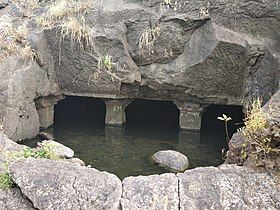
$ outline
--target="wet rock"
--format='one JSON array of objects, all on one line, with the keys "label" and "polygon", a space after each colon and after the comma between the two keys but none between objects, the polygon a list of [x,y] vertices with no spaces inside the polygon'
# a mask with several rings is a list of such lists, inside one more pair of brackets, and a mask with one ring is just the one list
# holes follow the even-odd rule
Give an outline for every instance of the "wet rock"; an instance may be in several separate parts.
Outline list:
[{"label": "wet rock", "polygon": [[23,194],[32,202],[34,207],[38,209],[118,209],[122,191],[121,181],[114,175],[106,172],[100,172],[95,169],[79,166],[80,165],[45,159],[26,159],[17,161],[10,166],[10,169],[13,181],[19,186]]},{"label": "wet rock", "polygon": [[233,165],[223,165],[219,168],[211,167],[199,168],[187,171],[184,173],[177,174],[179,181],[180,203],[180,209],[184,210],[201,209],[257,209],[280,209],[280,189],[279,182],[277,182],[276,178],[269,174],[265,173],[257,173],[244,167],[241,167]]},{"label": "wet rock", "polygon": [[123,210],[127,210],[158,209],[168,209],[172,210],[179,209],[178,178],[173,174],[164,174],[160,175],[153,175],[147,176],[129,177],[125,178],[122,183],[123,185],[123,192],[121,202],[121,206]]},{"label": "wet rock", "polygon": [[41,141],[43,142],[39,144],[46,145],[50,146],[51,151],[55,154],[62,158],[72,158],[74,155],[74,151],[68,147],[67,147],[60,143],[52,140],[44,140],[46,141]]},{"label": "wet rock", "polygon": [[52,134],[45,132],[40,132],[38,135],[38,137],[42,140],[54,140],[54,138]]},{"label": "wet rock", "polygon": [[11,210],[31,210],[35,209],[32,205],[32,203],[22,194],[18,188],[11,188],[13,189],[8,189],[6,190],[0,189],[0,209]]},{"label": "wet rock", "polygon": [[179,152],[171,150],[165,150],[167,151],[162,151],[156,152],[153,156],[152,154],[152,159],[161,166],[173,172],[182,172],[186,170],[189,166],[189,162],[187,157]]}]

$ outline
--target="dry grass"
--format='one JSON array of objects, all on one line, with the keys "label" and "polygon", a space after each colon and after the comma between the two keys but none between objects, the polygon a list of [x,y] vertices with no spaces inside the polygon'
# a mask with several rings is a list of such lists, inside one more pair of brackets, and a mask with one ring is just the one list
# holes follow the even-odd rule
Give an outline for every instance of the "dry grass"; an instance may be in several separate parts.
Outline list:
[{"label": "dry grass", "polygon": [[[273,168],[275,164],[272,159],[279,158],[280,154],[280,146],[279,148],[280,138],[279,132],[280,130],[279,125],[276,125],[276,131],[271,131],[271,123],[269,122],[272,117],[271,112],[265,112],[262,107],[262,102],[258,97],[251,105],[248,109],[246,118],[244,122],[245,124],[244,128],[241,131],[245,137],[246,137],[247,141],[244,146],[242,153],[243,158],[251,157],[249,158],[255,161],[255,166],[263,166]],[[274,110],[273,109],[274,113],[278,113],[278,117],[280,114],[280,110]]]},{"label": "dry grass", "polygon": [[31,47],[28,41],[28,38],[29,32],[26,25],[24,24],[18,27],[14,26],[12,17],[8,15],[3,15],[5,16],[0,17],[0,61],[12,54],[16,54],[21,58],[25,60],[28,59],[28,60],[33,59],[37,56],[36,55],[34,51]]},{"label": "dry grass", "polygon": [[85,21],[85,16],[91,8],[91,4],[89,0],[61,0],[50,3],[47,8],[46,12],[41,16],[36,19],[37,25],[48,28],[60,28],[60,33],[58,39],[59,39],[59,43],[67,37],[73,42],[79,43],[82,48],[85,46],[89,48],[93,45],[92,37],[91,33],[92,29]]},{"label": "dry grass", "polygon": [[139,40],[139,49],[141,54],[144,54],[146,51],[150,55],[154,53],[154,44],[157,38],[160,34],[161,30],[161,28],[157,26],[157,27],[146,29],[141,36]]}]

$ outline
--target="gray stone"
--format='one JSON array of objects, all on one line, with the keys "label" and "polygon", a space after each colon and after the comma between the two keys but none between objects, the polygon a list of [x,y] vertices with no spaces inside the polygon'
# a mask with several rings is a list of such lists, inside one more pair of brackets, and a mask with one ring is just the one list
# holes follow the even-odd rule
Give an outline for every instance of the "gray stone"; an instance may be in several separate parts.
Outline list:
[{"label": "gray stone", "polygon": [[161,166],[173,172],[182,172],[186,170],[189,166],[189,162],[187,157],[179,152],[171,150],[165,150],[167,151],[162,151],[156,152],[153,156],[152,154],[152,159]]},{"label": "gray stone", "polygon": [[241,167],[233,165],[223,165],[219,168],[211,167],[199,168],[193,169],[177,175],[179,180],[180,209],[184,210],[201,209],[275,209],[275,210],[280,208],[280,190],[279,183],[276,178],[266,173],[257,173],[244,167]]},{"label": "gray stone", "polygon": [[10,166],[10,169],[13,181],[19,186],[23,194],[32,202],[34,207],[38,209],[118,209],[122,191],[121,181],[114,175],[106,172],[100,172],[95,169],[84,167],[74,164],[44,159],[26,159],[17,161]]},{"label": "gray stone", "polygon": [[50,150],[55,154],[62,158],[73,158],[74,156],[74,152],[71,148],[67,147],[60,143],[52,140],[45,140],[41,143],[39,144],[46,145],[50,146]]},{"label": "gray stone", "polygon": [[121,202],[121,206],[123,210],[129,210],[156,209],[161,210],[165,209],[172,210],[179,209],[178,178],[173,174],[163,174],[161,175],[156,175],[133,177],[128,177],[124,179],[122,183],[123,185],[123,192]]},{"label": "gray stone", "polygon": [[105,121],[106,125],[115,126],[122,126],[125,122],[126,124],[126,116],[125,109],[129,104],[131,101],[132,100],[124,99],[121,99],[117,100],[105,100],[106,108],[106,114]]},{"label": "gray stone", "polygon": [[1,149],[12,152],[18,152],[24,149],[25,147],[26,149],[26,146],[18,144],[15,142],[9,139],[7,135],[2,132],[0,132],[0,149]]},{"label": "gray stone", "polygon": [[81,166],[86,166],[85,162],[82,160],[78,158],[69,158],[71,159],[66,159],[62,161],[67,162],[80,165]]},{"label": "gray stone", "polygon": [[182,130],[195,131],[200,131],[201,129],[201,121],[203,109],[204,108],[196,104],[192,104],[184,102],[174,101],[176,102],[174,102],[180,111],[179,125]]},{"label": "gray stone", "polygon": [[33,210],[35,209],[32,204],[21,192],[18,188],[11,188],[13,189],[8,189],[6,190],[0,189],[0,209],[3,210]]}]

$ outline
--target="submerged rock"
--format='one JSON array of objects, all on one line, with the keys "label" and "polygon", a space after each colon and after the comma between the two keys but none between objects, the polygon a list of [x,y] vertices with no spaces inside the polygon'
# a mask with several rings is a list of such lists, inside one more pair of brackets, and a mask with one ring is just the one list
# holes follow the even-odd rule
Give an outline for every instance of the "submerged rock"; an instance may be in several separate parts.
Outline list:
[{"label": "submerged rock", "polygon": [[125,178],[122,183],[123,185],[123,193],[121,201],[121,206],[123,210],[131,210],[154,209],[166,209],[170,210],[175,209],[179,209],[178,179],[175,174],[163,174],[161,175],[153,175],[147,176],[129,177]]},{"label": "submerged rock", "polygon": [[189,162],[187,157],[179,152],[171,150],[168,150],[164,151],[160,151],[155,153],[152,157],[153,160],[161,166],[173,172],[182,172],[186,170],[189,166]]},{"label": "submerged rock", "polygon": [[43,145],[49,145],[51,150],[52,150],[52,152],[62,158],[72,158],[74,156],[74,152],[71,148],[67,147],[60,143],[52,140],[46,140],[41,143]]},{"label": "submerged rock", "polygon": [[35,208],[40,209],[118,209],[122,191],[121,181],[114,175],[106,172],[100,172],[95,169],[79,166],[79,165],[45,159],[26,159],[17,161],[10,166],[10,169],[13,181],[19,186],[22,192],[33,204]]}]

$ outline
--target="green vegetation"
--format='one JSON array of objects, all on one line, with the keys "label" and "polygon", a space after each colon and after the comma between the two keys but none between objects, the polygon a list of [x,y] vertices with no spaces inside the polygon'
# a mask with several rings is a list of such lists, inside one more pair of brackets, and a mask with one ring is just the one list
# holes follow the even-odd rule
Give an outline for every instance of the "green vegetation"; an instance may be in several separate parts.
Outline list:
[{"label": "green vegetation", "polygon": [[108,54],[105,55],[105,56],[99,59],[98,65],[99,69],[101,69],[105,68],[107,70],[112,71],[112,70],[115,66],[115,65],[112,60],[112,57]]},{"label": "green vegetation", "polygon": [[54,145],[50,143],[46,142],[39,144],[37,148],[26,148],[19,152],[9,152],[5,150],[1,149],[0,148],[1,155],[5,156],[5,161],[2,165],[3,171],[0,175],[0,188],[3,189],[7,189],[11,187],[12,187],[13,183],[11,179],[11,176],[9,171],[9,167],[11,163],[19,159],[26,158],[44,158],[48,159],[57,160],[61,159],[58,155],[53,152]]},{"label": "green vegetation", "polygon": [[28,148],[24,149],[22,153],[18,155],[20,156],[18,157],[31,158],[45,158],[49,159],[58,160],[60,159],[58,155],[55,154],[52,150],[54,146],[55,145],[53,145],[46,143],[42,143],[40,146],[34,149],[32,148]]},{"label": "green vegetation", "polygon": [[6,171],[1,173],[0,174],[0,189],[8,189],[12,187],[13,185],[13,184],[10,173]]},{"label": "green vegetation", "polygon": [[228,122],[232,120],[232,118],[227,116],[228,115],[223,114],[223,116],[222,117],[218,117],[217,119],[223,121],[224,121],[225,125],[226,138],[228,139],[226,139],[229,144],[230,139],[228,129]]}]

